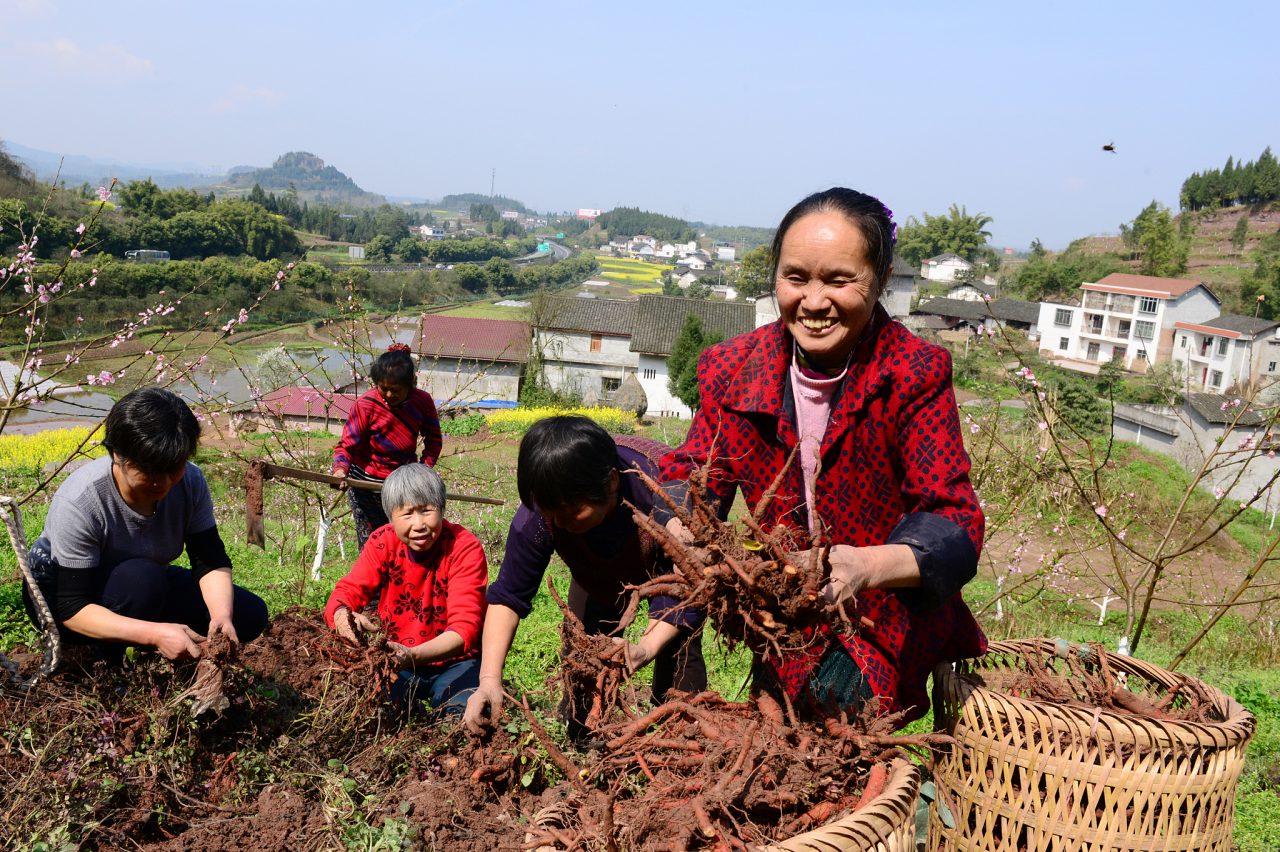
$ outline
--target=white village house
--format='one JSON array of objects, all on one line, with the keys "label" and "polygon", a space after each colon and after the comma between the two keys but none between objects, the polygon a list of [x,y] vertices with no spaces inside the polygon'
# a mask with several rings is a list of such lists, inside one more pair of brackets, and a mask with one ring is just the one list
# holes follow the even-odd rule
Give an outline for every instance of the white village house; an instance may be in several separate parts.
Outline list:
[{"label": "white village house", "polygon": [[690,409],[669,393],[667,358],[689,314],[699,317],[706,331],[727,339],[755,328],[755,306],[744,302],[726,302],[647,295],[635,300],[553,298],[535,323],[546,379],[553,388],[608,402],[628,374],[635,375],[646,395],[648,415],[692,417]]},{"label": "white village house", "polygon": [[1175,323],[1176,343],[1172,352],[1172,360],[1182,368],[1186,390],[1214,393],[1234,392],[1240,395],[1248,395],[1249,390],[1258,389],[1260,399],[1274,401],[1280,388],[1276,385],[1280,377],[1280,321],[1248,317],[1232,314],[1224,314],[1200,323],[1180,321]]},{"label": "white village house", "polygon": [[518,401],[521,379],[530,354],[531,332],[527,322],[424,315],[421,320],[418,340],[414,349],[418,359],[418,386],[430,392],[439,408],[448,407],[450,403],[462,405],[484,400]]},{"label": "white village house", "polygon": [[[1083,299],[1080,306],[1042,301],[1037,324],[1040,332],[1040,354],[1044,357],[1063,361],[1063,366],[1075,369],[1087,369],[1115,359],[1121,361],[1124,369],[1142,372],[1151,364],[1170,361],[1173,352],[1175,323],[1182,322],[1201,324],[1219,315],[1221,302],[1202,281],[1113,273],[1096,282],[1082,283]],[[1080,367],[1073,366],[1072,362],[1084,362]]]},{"label": "white village house", "polygon": [[636,373],[639,359],[630,349],[636,301],[628,300],[551,297],[546,300],[534,326],[535,347],[541,351],[544,377],[550,387],[586,398],[594,397],[603,403],[610,400],[628,373]]}]

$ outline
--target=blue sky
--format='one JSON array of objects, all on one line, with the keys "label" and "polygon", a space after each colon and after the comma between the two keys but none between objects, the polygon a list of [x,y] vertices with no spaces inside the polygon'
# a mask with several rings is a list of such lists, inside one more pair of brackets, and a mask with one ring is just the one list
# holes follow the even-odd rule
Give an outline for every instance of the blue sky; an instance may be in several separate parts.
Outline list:
[{"label": "blue sky", "polygon": [[[74,3],[57,0],[0,0],[0,79],[7,94],[0,136],[31,147],[130,163],[195,165],[212,169],[267,164],[286,150],[311,150],[376,193],[434,197],[453,192],[487,192],[493,167],[499,192],[543,210],[628,205],[721,224],[773,225],[793,202],[814,190],[841,183],[879,195],[902,219],[957,203],[992,216],[993,245],[1025,248],[1034,236],[1058,249],[1079,235],[1114,232],[1154,198],[1175,207],[1181,181],[1194,170],[1220,166],[1229,154],[1254,159],[1268,144],[1280,149],[1280,78],[1274,62],[1280,3],[1075,3],[707,3],[425,2],[421,3],[159,2]],[[1116,156],[1100,150],[1114,140]]]}]

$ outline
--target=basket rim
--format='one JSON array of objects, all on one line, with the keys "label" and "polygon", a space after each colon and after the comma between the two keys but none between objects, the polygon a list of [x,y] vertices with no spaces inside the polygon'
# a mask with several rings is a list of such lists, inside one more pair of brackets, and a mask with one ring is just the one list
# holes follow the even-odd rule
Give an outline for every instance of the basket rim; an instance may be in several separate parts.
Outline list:
[{"label": "basket rim", "polygon": [[871,848],[864,845],[868,841],[888,841],[908,821],[914,830],[916,806],[920,782],[919,767],[907,760],[899,757],[889,761],[889,774],[883,792],[863,808],[825,825],[760,848],[761,852],[812,852],[816,850],[861,850]]},{"label": "basket rim", "polygon": [[1018,710],[1029,710],[1070,720],[1076,724],[1092,727],[1100,716],[1144,731],[1157,743],[1176,741],[1189,745],[1199,745],[1207,734],[1219,748],[1234,744],[1220,742],[1224,732],[1231,741],[1247,742],[1256,731],[1256,720],[1253,714],[1235,699],[1218,688],[1193,676],[1174,672],[1136,658],[1106,651],[1108,667],[1172,688],[1185,678],[1204,687],[1225,717],[1222,721],[1205,722],[1157,719],[1137,714],[1057,704],[1045,700],[1013,696],[999,689],[970,682],[960,675],[971,672],[980,674],[983,670],[1012,669],[1000,660],[1003,655],[1018,655],[1032,648],[1049,657],[1056,656],[1065,643],[1069,650],[1091,656],[1095,653],[1095,646],[1044,638],[991,641],[985,654],[959,661],[955,667],[943,662],[935,671],[935,691],[964,703],[975,695],[985,699],[991,697]]}]

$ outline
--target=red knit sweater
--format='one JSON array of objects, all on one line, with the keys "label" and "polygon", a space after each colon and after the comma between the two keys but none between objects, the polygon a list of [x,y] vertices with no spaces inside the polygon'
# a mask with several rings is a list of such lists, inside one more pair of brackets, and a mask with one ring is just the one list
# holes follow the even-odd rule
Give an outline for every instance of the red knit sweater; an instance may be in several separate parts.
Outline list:
[{"label": "red knit sweater", "polygon": [[383,480],[398,467],[418,460],[417,445],[419,436],[423,438],[422,462],[434,466],[442,449],[442,437],[436,408],[430,394],[419,388],[414,388],[404,403],[392,408],[383,400],[376,387],[362,395],[352,407],[339,442],[334,451],[334,470],[346,470],[355,464],[371,477]]},{"label": "red knit sweater", "polygon": [[486,557],[480,541],[465,528],[446,520],[436,543],[425,554],[415,554],[396,535],[392,524],[385,525],[373,532],[350,572],[336,584],[325,608],[325,619],[332,628],[335,614],[342,605],[359,612],[385,582],[378,606],[378,615],[389,639],[413,648],[451,630],[462,638],[464,646],[457,660],[477,655],[486,605],[484,598],[488,574]]}]

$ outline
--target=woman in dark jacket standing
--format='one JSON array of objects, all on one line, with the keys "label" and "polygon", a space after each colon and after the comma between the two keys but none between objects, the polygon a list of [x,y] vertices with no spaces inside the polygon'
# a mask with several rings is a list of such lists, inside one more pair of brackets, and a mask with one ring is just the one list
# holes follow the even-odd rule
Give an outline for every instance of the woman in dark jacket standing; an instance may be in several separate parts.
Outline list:
[{"label": "woman in dark jacket standing", "polygon": [[[815,541],[830,541],[831,581],[823,591],[830,601],[853,606],[876,625],[856,633],[838,633],[826,626],[807,652],[786,658],[757,661],[757,687],[784,691],[797,704],[817,712],[856,707],[876,695],[885,709],[907,709],[916,717],[927,711],[926,678],[937,662],[982,653],[986,640],[960,596],[960,588],[975,575],[985,522],[972,487],[951,380],[951,356],[892,321],[877,301],[890,275],[895,234],[890,211],[873,196],[836,188],[807,197],[784,216],[773,241],[774,277],[780,320],[708,349],[699,362],[700,407],[683,445],[662,459],[662,476],[678,496],[694,467],[712,461],[711,489],[726,516],[737,488],[753,508],[798,446],[798,452],[763,520],[765,528],[789,527],[800,549]],[[677,518],[669,520],[669,530],[684,535]]]}]

